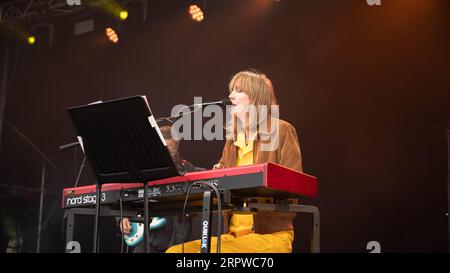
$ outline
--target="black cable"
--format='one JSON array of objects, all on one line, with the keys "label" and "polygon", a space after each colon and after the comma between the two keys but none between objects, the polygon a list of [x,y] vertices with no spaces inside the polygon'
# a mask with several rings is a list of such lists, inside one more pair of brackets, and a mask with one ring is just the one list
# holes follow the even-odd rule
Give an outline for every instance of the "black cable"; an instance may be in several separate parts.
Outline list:
[{"label": "black cable", "polygon": [[[184,230],[186,227],[185,221],[186,219],[186,215],[185,211],[187,203],[188,198],[192,187],[198,183],[193,182],[188,188],[186,195],[185,202],[183,208],[183,230],[182,234],[184,234]],[[182,247],[182,253],[184,253],[184,240],[183,238]]]}]

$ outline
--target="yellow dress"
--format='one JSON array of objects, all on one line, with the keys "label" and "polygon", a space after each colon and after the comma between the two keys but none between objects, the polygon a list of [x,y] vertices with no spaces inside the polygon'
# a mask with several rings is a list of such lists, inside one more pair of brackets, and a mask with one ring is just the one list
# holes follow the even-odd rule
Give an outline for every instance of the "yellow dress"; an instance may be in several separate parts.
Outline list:
[{"label": "yellow dress", "polygon": [[[269,234],[258,234],[254,232],[253,214],[245,213],[233,213],[231,217],[227,234],[221,235],[221,253],[288,253],[292,252],[292,245],[294,234],[292,230],[281,231]],[[245,135],[242,131],[238,135],[234,145],[238,147],[237,166],[253,165],[253,140],[245,141]],[[201,240],[195,240],[184,244],[184,252],[187,253],[200,253]],[[180,244],[169,248],[165,253],[181,253],[183,249],[182,245]],[[215,253],[217,250],[217,237],[211,237],[211,252]]]}]

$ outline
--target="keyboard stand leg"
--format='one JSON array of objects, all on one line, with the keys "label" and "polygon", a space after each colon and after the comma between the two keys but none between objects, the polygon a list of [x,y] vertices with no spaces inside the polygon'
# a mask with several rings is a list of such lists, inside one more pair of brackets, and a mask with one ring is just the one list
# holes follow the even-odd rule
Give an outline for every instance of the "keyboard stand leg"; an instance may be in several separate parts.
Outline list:
[{"label": "keyboard stand leg", "polygon": [[[290,204],[288,210],[292,212],[301,213],[305,213],[312,214],[313,218],[313,230],[311,238],[311,253],[320,253],[320,215],[318,207],[308,205],[304,205]],[[248,203],[249,208],[256,209],[270,210],[274,211],[281,207],[278,205],[274,204],[256,203]]]},{"label": "keyboard stand leg", "polygon": [[313,229],[311,241],[311,252],[314,253],[320,253],[320,215],[318,207],[306,205],[290,205],[290,211],[295,212],[305,213],[312,214],[313,216]]},{"label": "keyboard stand leg", "polygon": [[[67,248],[69,243],[73,240],[75,224],[75,215],[89,215],[96,216],[96,208],[71,208],[66,210],[67,215],[66,236],[66,252],[72,252],[72,250]],[[125,217],[137,217],[138,213],[134,210],[123,210],[122,213],[118,210],[112,210],[107,206],[103,205],[100,211],[100,216],[111,216],[120,217],[121,215]]]},{"label": "keyboard stand leg", "polygon": [[75,220],[74,214],[72,209],[67,209],[69,210],[66,210],[67,214],[67,218],[66,237],[66,252],[70,252],[70,249],[67,249],[67,248],[69,244],[73,239],[73,236]]},{"label": "keyboard stand leg", "polygon": [[201,245],[200,249],[201,253],[210,253],[211,243],[211,227],[212,227],[211,223],[212,197],[212,190],[208,190],[203,193],[203,204],[202,213],[201,236]]}]

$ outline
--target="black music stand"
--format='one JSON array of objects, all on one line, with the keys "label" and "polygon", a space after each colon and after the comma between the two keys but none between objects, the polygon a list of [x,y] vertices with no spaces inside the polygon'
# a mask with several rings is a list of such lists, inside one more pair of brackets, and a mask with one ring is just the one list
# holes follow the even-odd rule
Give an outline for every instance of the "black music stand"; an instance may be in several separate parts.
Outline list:
[{"label": "black music stand", "polygon": [[[144,247],[146,254],[148,250],[148,181],[166,178],[180,175],[166,146],[165,141],[153,116],[145,96],[134,96],[121,99],[68,108],[69,114],[75,126],[81,146],[97,178],[97,185],[96,200],[100,200],[101,185],[108,182],[133,183],[144,183]],[[98,223],[100,211],[100,202],[96,202],[96,213],[94,229],[94,238],[93,251],[98,253]]]}]

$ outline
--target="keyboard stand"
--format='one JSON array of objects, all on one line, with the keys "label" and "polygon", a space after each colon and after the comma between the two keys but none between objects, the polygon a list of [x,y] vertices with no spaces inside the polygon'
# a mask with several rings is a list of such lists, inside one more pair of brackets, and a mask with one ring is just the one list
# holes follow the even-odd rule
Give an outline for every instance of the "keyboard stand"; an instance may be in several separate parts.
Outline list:
[{"label": "keyboard stand", "polygon": [[320,253],[320,216],[318,207],[307,205],[289,204],[287,200],[277,200],[276,204],[259,203],[255,203],[249,202],[247,206],[251,209],[261,210],[280,211],[288,211],[298,213],[303,213],[312,214],[313,218],[313,230],[311,238],[311,253]]}]

